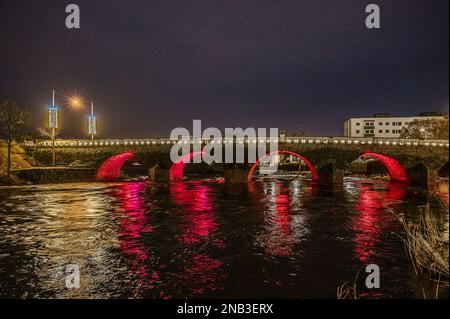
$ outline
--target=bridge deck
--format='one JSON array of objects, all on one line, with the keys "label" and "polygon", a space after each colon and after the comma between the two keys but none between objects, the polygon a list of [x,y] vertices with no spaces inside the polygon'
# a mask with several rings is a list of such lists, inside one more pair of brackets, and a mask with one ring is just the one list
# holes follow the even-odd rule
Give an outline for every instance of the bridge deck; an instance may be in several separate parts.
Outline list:
[{"label": "bridge deck", "polygon": [[[207,144],[211,143],[216,144],[230,144],[234,143],[243,144],[271,143],[290,144],[302,144],[349,145],[377,145],[400,146],[442,147],[449,148],[449,140],[435,140],[403,139],[379,138],[360,138],[338,137],[286,137],[284,138],[274,138],[270,139],[262,138],[239,138],[201,139],[184,138],[179,140],[173,140],[164,138],[142,139],[98,139],[100,140],[64,139],[56,140],[54,144],[58,147],[96,147],[119,146],[134,146],[157,145],[169,145],[178,143],[191,144],[198,143]],[[52,147],[52,140],[40,140],[35,142],[26,142],[26,146],[33,147]]]}]

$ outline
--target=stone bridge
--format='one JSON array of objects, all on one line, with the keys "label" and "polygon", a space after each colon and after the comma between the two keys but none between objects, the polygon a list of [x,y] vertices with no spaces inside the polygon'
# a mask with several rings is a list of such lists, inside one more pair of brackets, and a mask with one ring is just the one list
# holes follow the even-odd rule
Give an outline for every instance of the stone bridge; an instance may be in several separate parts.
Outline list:
[{"label": "stone bridge", "polygon": [[[195,144],[205,145],[213,143],[223,148],[227,144],[241,144],[245,149],[245,154],[250,143],[258,144],[265,143],[269,153],[269,142],[277,144],[278,150],[295,153],[300,156],[303,161],[311,164],[312,168],[316,170],[323,183],[339,183],[344,170],[348,170],[351,163],[366,153],[376,154],[390,158],[399,163],[401,168],[405,170],[413,183],[427,185],[443,170],[448,174],[449,140],[380,139],[369,138],[322,137],[283,137],[271,141],[265,140],[242,138],[226,138],[218,140],[198,139],[200,140],[184,139],[180,140],[154,139],[99,140],[95,141],[77,140],[57,140],[55,147],[57,165],[68,165],[76,161],[85,162],[96,168],[100,167],[107,159],[115,155],[125,153],[129,151],[133,153],[135,160],[139,161],[147,168],[158,166],[159,170],[169,170],[172,166],[170,159],[170,149],[175,144],[189,144],[192,150]],[[45,164],[50,164],[52,156],[52,141],[41,141],[27,146],[26,149],[35,159]],[[241,163],[239,164],[214,164],[208,167],[204,164],[191,164],[187,166],[203,166],[203,169],[219,172],[223,172],[232,168],[248,173],[254,163]],[[243,180],[244,173],[233,172],[226,174],[232,180]]]}]

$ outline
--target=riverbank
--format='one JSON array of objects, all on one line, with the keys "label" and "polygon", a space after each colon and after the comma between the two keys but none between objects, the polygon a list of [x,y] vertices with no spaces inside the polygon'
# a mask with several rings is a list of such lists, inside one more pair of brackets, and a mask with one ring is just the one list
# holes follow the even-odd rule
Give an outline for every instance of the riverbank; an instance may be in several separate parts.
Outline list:
[{"label": "riverbank", "polygon": [[61,167],[35,167],[31,168],[14,170],[13,174],[20,180],[35,184],[57,183],[68,182],[85,182],[94,181],[96,172],[96,169],[92,168]]},{"label": "riverbank", "polygon": [[31,156],[27,154],[23,147],[15,143],[12,144],[11,151],[11,167],[12,173],[10,178],[7,177],[7,165],[8,159],[7,146],[4,141],[0,140],[0,185],[19,185],[27,183],[22,180],[13,173],[14,170],[28,169],[32,169],[35,167],[42,166],[42,164],[37,161]]}]

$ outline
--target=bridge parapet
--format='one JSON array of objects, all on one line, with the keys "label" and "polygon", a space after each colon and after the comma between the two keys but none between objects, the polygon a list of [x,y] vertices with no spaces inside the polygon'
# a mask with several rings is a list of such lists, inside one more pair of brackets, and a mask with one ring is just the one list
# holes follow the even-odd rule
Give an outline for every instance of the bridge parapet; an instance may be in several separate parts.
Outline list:
[{"label": "bridge parapet", "polygon": [[[64,148],[77,147],[100,147],[123,146],[127,147],[138,146],[172,145],[177,143],[182,144],[247,144],[270,143],[277,143],[283,145],[321,145],[336,146],[351,145],[360,147],[363,146],[392,146],[433,147],[449,148],[449,140],[430,140],[408,139],[374,138],[360,138],[338,137],[286,137],[281,140],[277,138],[267,139],[269,138],[232,138],[210,139],[197,139],[187,138],[178,140],[174,140],[162,138],[146,139],[116,139],[86,140],[59,140],[55,141],[55,146]],[[52,140],[43,140],[35,142],[28,142],[26,146],[31,147],[52,147]]]}]

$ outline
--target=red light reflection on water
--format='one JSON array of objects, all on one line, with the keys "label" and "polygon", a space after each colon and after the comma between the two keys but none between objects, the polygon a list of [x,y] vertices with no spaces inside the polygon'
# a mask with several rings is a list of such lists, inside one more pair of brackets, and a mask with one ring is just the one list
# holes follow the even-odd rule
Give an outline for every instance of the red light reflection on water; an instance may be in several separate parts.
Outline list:
[{"label": "red light reflection on water", "polygon": [[406,192],[404,185],[393,183],[389,183],[387,192],[383,192],[379,190],[374,190],[372,185],[361,185],[359,199],[356,208],[359,213],[353,221],[351,226],[356,232],[356,236],[354,240],[356,244],[355,251],[360,261],[365,264],[370,263],[371,257],[376,255],[377,251],[377,246],[382,240],[381,236],[384,231],[391,226],[392,221],[392,217],[386,209],[391,204],[401,200],[405,196]]},{"label": "red light reflection on water", "polygon": [[[120,224],[120,247],[123,252],[133,257],[130,268],[134,276],[141,281],[138,286],[150,286],[159,278],[159,274],[153,270],[149,271],[148,266],[145,264],[149,257],[147,250],[142,240],[142,234],[153,232],[153,227],[149,225],[146,213],[144,199],[141,193],[146,189],[146,184],[142,182],[134,182],[121,185],[118,193],[118,197],[121,203],[121,207],[123,214]],[[137,290],[134,294],[141,294]]]},{"label": "red light reflection on water", "polygon": [[[181,228],[181,234],[175,236],[180,244],[175,246],[175,252],[182,260],[176,260],[174,266],[182,268],[172,274],[171,279],[165,279],[167,274],[163,274],[163,269],[168,268],[168,264],[155,265],[152,261],[153,256],[143,242],[143,234],[155,231],[149,224],[143,193],[146,187],[147,183],[127,183],[121,186],[117,195],[120,200],[124,215],[120,223],[120,245],[122,252],[132,257],[130,268],[134,279],[138,281],[134,293],[135,297],[143,296],[147,291],[161,298],[169,298],[179,295],[194,294],[194,295],[221,289],[218,281],[226,276],[220,268],[224,265],[221,261],[211,257],[205,250],[209,250],[211,246],[217,249],[224,248],[223,240],[211,240],[211,236],[218,228],[214,211],[214,206],[210,194],[210,186],[197,182],[188,183],[181,182],[171,184],[170,191],[175,203],[179,208],[179,224]],[[190,248],[182,247],[187,244]],[[159,289],[155,293],[154,289]]]},{"label": "red light reflection on water", "polygon": [[283,187],[280,191],[276,198],[276,207],[277,215],[276,222],[281,232],[285,236],[292,236],[292,230],[290,226],[291,220],[290,211],[291,207],[290,206],[290,202],[289,189]]},{"label": "red light reflection on water", "polygon": [[[190,290],[194,294],[199,294],[203,293],[207,290],[212,291],[220,289],[218,281],[226,276],[220,269],[223,265],[222,262],[210,256],[205,250],[209,243],[216,249],[220,249],[224,247],[224,242],[220,239],[211,239],[212,235],[218,230],[214,208],[214,203],[211,197],[211,185],[199,181],[172,183],[170,186],[171,194],[176,205],[180,206],[180,225],[182,225],[181,235],[175,236],[180,243],[193,247],[194,248],[187,249],[193,253],[184,263],[188,265],[180,275],[180,279],[185,287],[187,282]],[[200,247],[205,246],[199,250],[195,247]]]},{"label": "red light reflection on water", "polygon": [[188,244],[198,243],[210,235],[210,234],[218,229],[217,223],[215,221],[214,208],[213,203],[208,193],[211,187],[201,182],[192,181],[188,183],[180,182],[171,184],[171,193],[176,204],[183,207],[185,211],[181,218],[185,221],[182,225],[190,225],[184,232],[179,239]]}]

